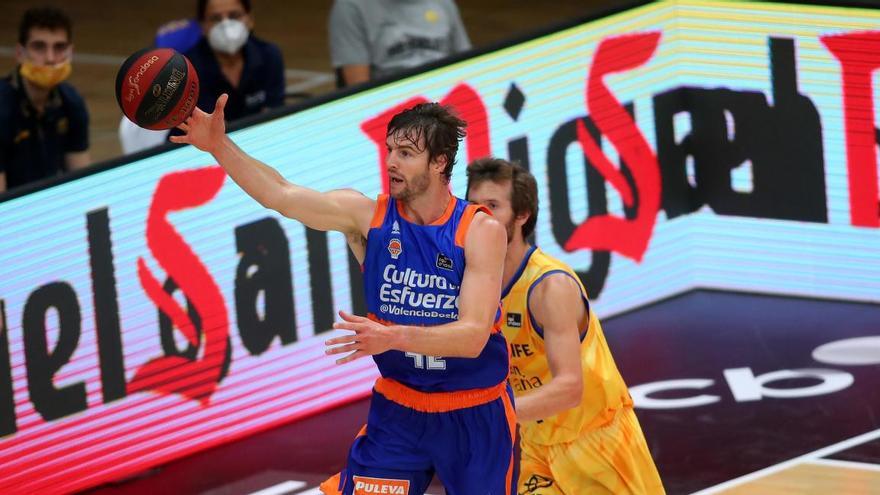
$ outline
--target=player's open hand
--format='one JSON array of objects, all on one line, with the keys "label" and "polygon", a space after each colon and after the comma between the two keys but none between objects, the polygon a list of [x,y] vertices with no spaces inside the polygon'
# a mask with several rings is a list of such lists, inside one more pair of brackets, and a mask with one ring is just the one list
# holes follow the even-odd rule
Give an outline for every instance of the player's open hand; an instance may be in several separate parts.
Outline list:
[{"label": "player's open hand", "polygon": [[171,142],[190,144],[203,151],[211,153],[215,146],[220,144],[225,134],[225,122],[224,109],[229,96],[224,93],[218,99],[214,111],[209,114],[196,107],[191,116],[177,127],[186,134],[179,136],[170,137]]},{"label": "player's open hand", "polygon": [[392,344],[396,335],[392,328],[381,324],[367,318],[339,311],[339,315],[342,321],[334,323],[333,329],[351,330],[354,334],[332,338],[324,342],[327,347],[325,352],[331,355],[335,354],[350,353],[337,360],[335,364],[343,364],[365,356],[380,354],[392,349]]}]

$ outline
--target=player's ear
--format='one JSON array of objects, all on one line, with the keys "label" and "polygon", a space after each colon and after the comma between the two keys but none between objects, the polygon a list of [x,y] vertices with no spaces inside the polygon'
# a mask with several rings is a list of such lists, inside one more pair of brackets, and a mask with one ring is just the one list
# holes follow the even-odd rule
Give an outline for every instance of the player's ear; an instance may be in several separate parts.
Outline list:
[{"label": "player's ear", "polygon": [[431,164],[432,169],[438,173],[439,175],[443,175],[446,169],[447,161],[447,157],[444,155],[440,155],[435,157]]}]

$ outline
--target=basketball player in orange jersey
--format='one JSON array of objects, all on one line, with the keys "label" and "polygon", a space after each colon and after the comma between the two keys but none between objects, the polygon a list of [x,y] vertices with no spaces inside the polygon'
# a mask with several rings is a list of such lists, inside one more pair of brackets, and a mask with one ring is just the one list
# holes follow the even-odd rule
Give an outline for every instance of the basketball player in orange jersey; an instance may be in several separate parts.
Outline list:
[{"label": "basketball player in orange jersey", "polygon": [[537,188],[535,178],[525,169],[500,159],[486,158],[471,163],[468,168],[468,200],[489,208],[500,222],[506,225],[508,245],[504,269],[503,309],[502,328],[510,346],[511,364],[509,380],[515,392],[522,450],[517,493],[521,495],[634,494],[657,495],[664,490],[633,409],[633,402],[614,362],[595,313],[591,311],[584,287],[572,269],[526,241],[535,228],[538,210]]},{"label": "basketball player in orange jersey", "polygon": [[509,495],[515,483],[513,452],[515,425],[510,387],[506,383],[509,362],[506,344],[499,328],[501,279],[506,244],[503,226],[482,208],[450,195],[448,183],[465,123],[438,104],[421,104],[393,117],[387,131],[389,194],[372,199],[350,189],[321,193],[289,182],[275,170],[247,155],[226,136],[223,114],[227,96],[222,95],[211,115],[198,109],[180,128],[186,134],[171,139],[211,153],[237,184],[262,205],[315,229],[342,231],[354,255],[363,265],[368,318],[339,312],[342,320],[333,327],[353,331],[350,335],[328,339],[328,354],[347,353],[338,364],[372,354],[382,376],[375,385],[367,425],[353,444],[341,476],[321,485],[325,493],[361,494],[366,493],[423,494],[436,472],[450,495]]}]

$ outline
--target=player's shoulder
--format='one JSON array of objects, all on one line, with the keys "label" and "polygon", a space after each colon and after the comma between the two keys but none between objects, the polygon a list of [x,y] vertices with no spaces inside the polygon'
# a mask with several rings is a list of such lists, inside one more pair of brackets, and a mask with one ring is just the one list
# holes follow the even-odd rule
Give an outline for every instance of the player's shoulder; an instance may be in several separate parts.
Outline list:
[{"label": "player's shoulder", "polygon": [[506,228],[489,213],[480,208],[473,208],[469,205],[470,212],[464,215],[457,228],[455,236],[456,245],[463,247],[467,253],[476,250],[488,252],[494,252],[495,248],[502,249],[506,244]]},{"label": "player's shoulder", "polygon": [[569,291],[575,291],[580,292],[580,286],[572,273],[560,270],[552,270],[544,273],[537,279],[533,283],[533,289],[537,292],[542,292],[554,294],[559,293],[563,293]]},{"label": "player's shoulder", "polygon": [[536,246],[529,260],[529,263],[542,266],[546,269],[559,269],[569,271],[573,270],[568,264],[555,257],[539,247]]},{"label": "player's shoulder", "polygon": [[376,215],[384,215],[385,212],[377,212],[377,206],[381,200],[381,196],[376,198],[370,197],[355,189],[351,188],[334,189],[331,193],[335,196],[337,204],[352,217],[356,219],[359,232],[366,232],[372,224]]},{"label": "player's shoulder", "polygon": [[504,227],[489,211],[484,208],[476,208],[473,214],[471,225],[471,229],[483,229],[490,233],[493,233],[499,230],[506,233]]},{"label": "player's shoulder", "polygon": [[575,272],[568,264],[550,255],[537,247],[530,257],[528,263],[533,268],[534,278],[532,283],[533,290],[554,292],[572,290],[581,291],[580,285]]}]

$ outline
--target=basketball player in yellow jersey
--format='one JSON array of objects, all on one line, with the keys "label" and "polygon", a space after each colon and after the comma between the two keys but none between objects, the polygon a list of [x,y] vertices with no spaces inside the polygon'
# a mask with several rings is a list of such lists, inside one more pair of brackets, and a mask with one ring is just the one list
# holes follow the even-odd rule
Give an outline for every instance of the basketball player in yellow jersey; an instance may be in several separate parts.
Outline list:
[{"label": "basketball player in yellow jersey", "polygon": [[517,493],[521,495],[634,494],[661,495],[664,490],[633,409],[633,402],[612,357],[595,313],[590,311],[586,292],[574,270],[525,241],[534,229],[538,212],[537,189],[534,177],[525,169],[500,159],[487,158],[473,162],[468,168],[468,200],[489,207],[498,221],[506,225],[508,242],[503,279],[503,332],[510,346],[511,366],[509,380],[515,392],[517,416],[520,426],[522,455]]}]

